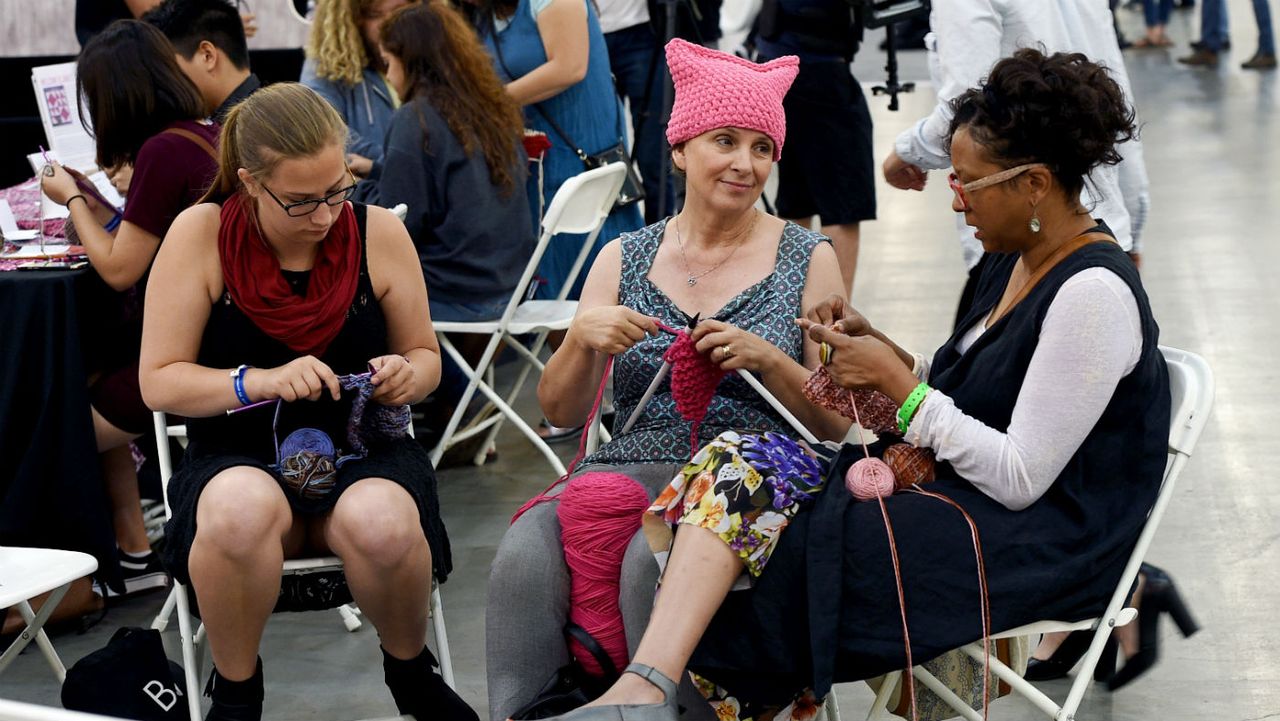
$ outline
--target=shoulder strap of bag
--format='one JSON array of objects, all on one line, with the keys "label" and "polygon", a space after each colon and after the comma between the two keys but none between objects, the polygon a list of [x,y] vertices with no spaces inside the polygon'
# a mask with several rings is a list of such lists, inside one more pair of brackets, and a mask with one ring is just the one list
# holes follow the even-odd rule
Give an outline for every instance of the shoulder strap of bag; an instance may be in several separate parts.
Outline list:
[{"label": "shoulder strap of bag", "polygon": [[[531,105],[565,143],[570,146],[582,161],[587,162],[588,156],[584,149],[571,139],[559,125],[545,112],[540,103],[532,103]],[[501,44],[495,33],[493,43],[498,61],[509,78],[516,79],[505,62],[501,48]],[[615,112],[618,107],[615,99]]]},{"label": "shoulder strap of bag", "polygon": [[197,134],[184,128],[170,127],[163,131],[162,134],[172,134],[186,139],[198,146],[208,154],[215,162],[219,162],[218,153],[209,142]]},{"label": "shoulder strap of bag", "polygon": [[580,626],[570,621],[565,627],[565,633],[587,650],[599,665],[609,679],[617,678],[619,673],[611,658],[600,645],[593,636]]}]

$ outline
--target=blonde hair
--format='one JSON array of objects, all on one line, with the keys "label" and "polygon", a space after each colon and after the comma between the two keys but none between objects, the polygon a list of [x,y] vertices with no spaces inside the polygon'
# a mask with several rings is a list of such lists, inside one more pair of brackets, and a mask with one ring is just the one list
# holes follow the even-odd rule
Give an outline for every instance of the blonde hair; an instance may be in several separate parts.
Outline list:
[{"label": "blonde hair", "polygon": [[201,202],[223,202],[241,188],[238,170],[243,167],[254,177],[260,179],[269,175],[282,160],[312,156],[334,143],[344,147],[348,129],[336,111],[314,91],[298,83],[277,83],[261,88],[231,109],[221,129],[218,173]]},{"label": "blonde hair", "polygon": [[311,29],[305,49],[307,57],[315,60],[317,76],[323,79],[353,85],[361,83],[363,70],[370,64],[365,39],[358,24],[369,14],[371,7],[379,0],[318,0]]}]

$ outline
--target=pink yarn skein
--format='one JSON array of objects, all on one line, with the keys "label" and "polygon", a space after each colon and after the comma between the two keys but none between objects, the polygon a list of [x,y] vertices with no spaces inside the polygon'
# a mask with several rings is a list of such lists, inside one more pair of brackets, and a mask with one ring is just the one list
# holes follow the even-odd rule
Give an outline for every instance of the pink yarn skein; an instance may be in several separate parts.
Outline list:
[{"label": "pink yarn skein", "polygon": [[[571,580],[569,620],[580,626],[596,639],[612,660],[616,669],[624,669],[628,662],[628,650],[619,602],[620,568],[627,548],[641,524],[642,514],[649,505],[648,495],[641,485],[625,475],[609,472],[587,472],[573,479],[560,494],[557,512],[561,527],[562,542]],[[570,650],[579,663],[588,673],[598,677],[605,673],[592,655],[570,638]]]}]

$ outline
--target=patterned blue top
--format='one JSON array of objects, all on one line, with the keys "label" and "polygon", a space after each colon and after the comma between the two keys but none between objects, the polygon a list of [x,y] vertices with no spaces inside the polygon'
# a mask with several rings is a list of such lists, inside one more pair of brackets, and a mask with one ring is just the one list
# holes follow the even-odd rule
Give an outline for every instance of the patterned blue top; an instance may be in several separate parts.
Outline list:
[{"label": "patterned blue top", "polygon": [[[788,222],[780,238],[773,272],[726,303],[713,317],[751,332],[778,346],[798,362],[802,360],[803,337],[793,320],[800,315],[802,298],[813,250],[826,236]],[[668,379],[663,382],[629,433],[618,436],[586,459],[583,463],[685,463],[691,456],[690,440],[691,426],[678,413]],[[620,236],[622,265],[619,289],[619,303],[656,318],[674,329],[685,326],[684,313],[647,277],[668,222],[664,220]],[[725,430],[775,431],[790,435],[793,431],[746,382],[736,375],[727,376],[721,383],[700,429],[700,447]],[[614,360],[614,397],[618,427],[627,419],[663,363],[662,357],[673,341],[670,335],[647,336]]]}]

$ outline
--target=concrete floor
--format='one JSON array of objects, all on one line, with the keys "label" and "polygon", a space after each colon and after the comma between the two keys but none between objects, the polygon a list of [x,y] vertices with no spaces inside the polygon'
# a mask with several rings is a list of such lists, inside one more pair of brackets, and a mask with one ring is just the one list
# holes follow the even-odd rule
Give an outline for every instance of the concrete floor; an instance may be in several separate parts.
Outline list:
[{"label": "concrete floor", "polygon": [[[1270,456],[1278,451],[1277,372],[1266,359],[1280,347],[1280,299],[1273,271],[1280,261],[1280,115],[1277,111],[1277,74],[1241,71],[1237,64],[1254,50],[1249,2],[1230,0],[1237,48],[1216,71],[1184,69],[1174,61],[1195,33],[1195,15],[1176,12],[1170,30],[1181,46],[1171,51],[1131,51],[1127,56],[1144,130],[1154,209],[1145,235],[1144,276],[1162,331],[1161,342],[1199,352],[1211,362],[1219,382],[1215,410],[1149,556],[1170,571],[1205,630],[1184,642],[1165,624],[1161,664],[1143,678],[1116,695],[1094,687],[1078,713],[1083,719],[1258,719],[1280,716],[1280,663],[1273,654],[1280,639],[1274,616],[1280,609],[1275,574],[1280,565],[1280,492],[1271,487]],[[873,321],[906,347],[930,351],[945,339],[964,276],[945,181],[935,172],[926,193],[880,189],[880,220],[866,225],[854,301]],[[477,709],[485,709],[483,608],[489,563],[512,510],[551,480],[544,461],[509,430],[500,440],[500,458],[484,467],[447,470],[440,474],[441,500],[453,542],[456,571],[443,593],[460,691]],[[376,638],[371,626],[349,635],[333,613],[279,615],[270,622],[262,650],[268,681],[267,718],[281,720],[371,718],[395,713],[383,684]],[[54,640],[68,663],[100,647],[120,625],[146,625],[163,600],[157,594],[114,607],[105,622],[84,635],[61,635]],[[57,705],[58,690],[39,655],[29,652],[0,678],[0,697]],[[932,107],[931,89],[902,97],[902,112],[888,113],[884,99],[872,99],[878,157],[887,152],[897,131]],[[864,686],[850,683],[837,690],[846,718],[858,718],[871,699]],[[879,81],[883,60],[871,41],[855,68],[862,81]],[[1000,700],[992,706],[992,719],[1034,718],[1033,709],[1017,700]],[[903,55],[903,79],[924,79],[922,54]],[[1122,10],[1121,20],[1132,38],[1140,33],[1140,14]],[[1065,695],[1066,682],[1046,684],[1051,694]],[[178,658],[175,635],[166,634],[172,656]]]}]

